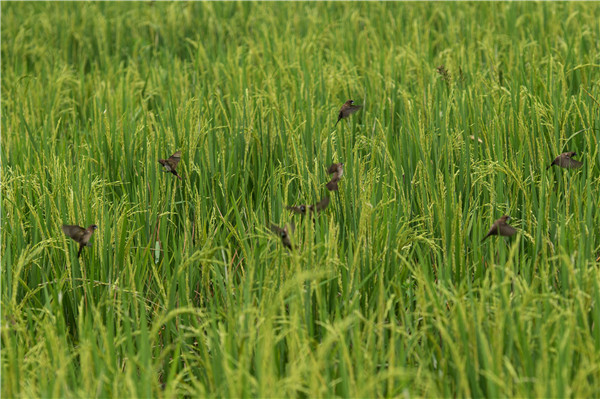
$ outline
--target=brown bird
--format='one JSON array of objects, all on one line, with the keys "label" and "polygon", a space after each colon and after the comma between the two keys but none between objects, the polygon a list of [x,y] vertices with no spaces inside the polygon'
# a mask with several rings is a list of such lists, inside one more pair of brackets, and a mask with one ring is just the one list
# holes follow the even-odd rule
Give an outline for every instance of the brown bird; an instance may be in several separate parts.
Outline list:
[{"label": "brown bird", "polygon": [[158,162],[162,165],[163,165],[165,169],[163,172],[169,172],[173,174],[179,178],[181,181],[182,179],[178,174],[176,171],[176,168],[181,158],[181,151],[177,151],[171,156],[167,159],[159,159]]},{"label": "brown bird", "polygon": [[338,183],[343,175],[344,171],[344,163],[334,163],[328,168],[327,173],[333,175],[331,180],[325,185],[329,191],[338,191]]},{"label": "brown bird", "polygon": [[578,155],[574,152],[565,152],[556,157],[553,161],[547,168],[547,170],[554,165],[561,166],[559,167],[570,169],[579,168],[584,164],[571,158],[576,155]]},{"label": "brown bird", "polygon": [[75,225],[62,225],[62,229],[65,235],[66,235],[74,240],[79,243],[80,246],[77,257],[79,258],[82,251],[85,246],[92,246],[89,242],[91,237],[94,232],[98,227],[97,225],[90,225],[86,230],[82,227]]},{"label": "brown bird", "polygon": [[450,83],[450,76],[449,72],[445,67],[444,65],[441,65],[436,68],[437,71],[442,77],[446,83]]},{"label": "brown bird", "polygon": [[272,224],[271,223],[270,230],[281,238],[283,245],[289,249],[293,249],[290,238],[289,234],[293,233],[295,231],[295,227],[294,223],[286,225],[283,229],[276,225]]},{"label": "brown bird", "polygon": [[317,204],[313,205],[286,206],[286,209],[290,210],[295,213],[305,215],[307,211],[311,213],[316,211],[319,212],[325,209],[329,204],[330,200],[329,196],[324,196]]},{"label": "brown bird", "polygon": [[358,110],[363,107],[359,105],[354,105],[354,101],[353,100],[349,100],[344,103],[339,112],[338,119],[336,123],[336,127],[337,125],[341,119],[349,117],[352,114],[358,111]]},{"label": "brown bird", "polygon": [[482,240],[481,243],[488,237],[492,235],[511,236],[513,235],[518,231],[513,227],[506,223],[510,216],[504,214],[502,217],[494,222],[487,234]]}]

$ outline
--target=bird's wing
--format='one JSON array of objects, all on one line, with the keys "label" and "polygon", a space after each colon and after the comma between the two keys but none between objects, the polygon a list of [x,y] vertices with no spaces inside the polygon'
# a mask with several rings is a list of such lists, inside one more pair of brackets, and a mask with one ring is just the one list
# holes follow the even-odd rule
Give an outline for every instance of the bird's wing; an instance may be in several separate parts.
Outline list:
[{"label": "bird's wing", "polygon": [[517,231],[515,228],[510,225],[506,224],[502,224],[504,225],[499,226],[500,230],[500,235],[506,236],[510,236],[514,235]]},{"label": "bird's wing", "polygon": [[169,160],[171,164],[173,167],[174,168],[177,166],[181,158],[181,151],[176,151],[170,158],[169,156]]},{"label": "bird's wing", "polygon": [[78,242],[81,242],[86,232],[86,230],[82,227],[75,225],[64,225],[63,224],[62,229],[65,234],[73,239]]},{"label": "bird's wing", "polygon": [[569,157],[565,157],[560,159],[559,164],[562,167],[571,169],[580,167],[584,164]]},{"label": "bird's wing", "polygon": [[359,105],[354,105],[350,107],[349,108],[346,112],[347,112],[347,115],[350,115],[358,111],[358,110],[363,107]]},{"label": "bird's wing", "polygon": [[322,198],[320,202],[315,205],[317,211],[321,211],[325,209],[329,204],[330,200],[330,196],[326,196]]},{"label": "bird's wing", "polygon": [[337,172],[338,168],[338,164],[334,163],[328,168],[327,173],[329,174],[333,174],[333,173]]}]

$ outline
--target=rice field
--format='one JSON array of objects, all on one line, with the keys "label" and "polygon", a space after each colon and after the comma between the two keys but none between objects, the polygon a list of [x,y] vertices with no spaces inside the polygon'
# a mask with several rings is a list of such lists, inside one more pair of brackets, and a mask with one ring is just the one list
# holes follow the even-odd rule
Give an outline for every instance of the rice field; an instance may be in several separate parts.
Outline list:
[{"label": "rice field", "polygon": [[[1,397],[215,397],[491,397],[600,397],[600,3],[412,3],[333,3],[1,2]],[[78,258],[79,244],[63,233],[62,225],[99,226]],[[285,207],[316,203],[328,194],[331,203],[313,219],[292,213]],[[506,214],[517,233],[511,237],[491,236],[481,242],[496,219]],[[338,191],[327,191],[329,165],[345,163]],[[560,153],[574,151],[580,168],[548,167]],[[269,226],[295,224],[289,250]],[[336,124],[340,107],[350,98],[363,108]],[[177,178],[158,163],[181,150]]]}]

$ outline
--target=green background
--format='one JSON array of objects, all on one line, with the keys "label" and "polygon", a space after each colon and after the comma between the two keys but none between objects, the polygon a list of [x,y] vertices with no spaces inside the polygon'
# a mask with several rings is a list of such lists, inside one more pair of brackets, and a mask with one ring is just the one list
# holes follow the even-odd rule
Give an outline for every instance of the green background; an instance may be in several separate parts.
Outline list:
[{"label": "green background", "polygon": [[[243,397],[600,397],[600,273],[595,259],[600,255],[600,4],[585,3],[1,3],[2,150],[1,317],[2,395],[9,397],[171,397],[176,396]],[[312,224],[290,214],[285,205],[317,202],[325,193],[326,169],[332,162],[345,162],[345,173],[328,209]],[[62,223],[100,226],[78,261],[77,244],[61,233]],[[492,237],[480,243],[493,221],[506,212],[520,233],[511,238]],[[288,252],[266,226],[296,221],[296,251]],[[584,166],[578,170],[545,169],[563,151],[576,151]],[[157,160],[181,149],[180,180],[161,171]],[[334,127],[339,107],[350,98],[365,108]]]}]

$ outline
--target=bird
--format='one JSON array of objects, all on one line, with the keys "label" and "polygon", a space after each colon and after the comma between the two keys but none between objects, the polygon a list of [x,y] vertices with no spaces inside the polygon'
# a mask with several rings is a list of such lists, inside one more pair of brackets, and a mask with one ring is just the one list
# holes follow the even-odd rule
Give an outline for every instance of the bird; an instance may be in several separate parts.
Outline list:
[{"label": "bird", "polygon": [[310,213],[315,212],[319,212],[325,209],[329,204],[330,200],[329,196],[324,196],[318,203],[314,205],[287,206],[286,209],[298,214],[306,215],[307,210]]},{"label": "bird", "polygon": [[329,191],[338,191],[338,183],[343,175],[344,171],[344,163],[334,163],[328,168],[327,173],[333,175],[331,180],[325,185]]},{"label": "bird", "polygon": [[503,215],[501,218],[495,221],[489,230],[487,234],[481,241],[482,242],[488,237],[492,235],[511,236],[513,235],[518,231],[513,227],[506,223],[511,217],[507,215]]},{"label": "bird", "polygon": [[354,105],[354,101],[352,100],[347,100],[340,109],[338,116],[338,119],[335,126],[337,126],[337,125],[341,119],[349,117],[352,114],[358,111],[358,110],[363,107],[359,105]]},{"label": "bird", "polygon": [[283,228],[282,228],[274,224],[270,224],[270,230],[281,238],[283,245],[289,249],[293,249],[290,238],[289,234],[295,232],[295,227],[294,223],[290,223],[292,224],[288,224]]},{"label": "bird", "polygon": [[580,168],[583,164],[582,162],[572,159],[572,157],[578,155],[574,152],[566,152],[561,154],[553,160],[553,162],[548,166],[546,170],[547,170],[554,165],[561,166],[559,167],[570,169],[576,168]]},{"label": "bird", "polygon": [[167,159],[159,159],[158,162],[162,165],[163,165],[165,169],[164,172],[169,172],[173,174],[178,178],[181,180],[183,179],[178,175],[177,171],[176,173],[176,168],[181,158],[181,151],[177,151]]},{"label": "bird", "polygon": [[444,81],[446,81],[446,83],[450,83],[450,76],[449,72],[446,68],[445,65],[441,65],[436,68],[437,72],[441,75]]},{"label": "bird", "polygon": [[91,246],[89,241],[94,232],[99,227],[94,224],[85,229],[82,227],[75,225],[62,225],[62,229],[64,234],[76,241],[80,246],[77,257],[79,258],[84,247],[87,246]]}]

